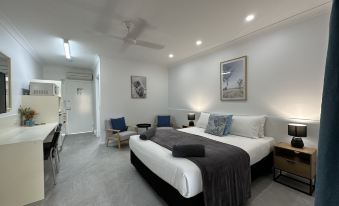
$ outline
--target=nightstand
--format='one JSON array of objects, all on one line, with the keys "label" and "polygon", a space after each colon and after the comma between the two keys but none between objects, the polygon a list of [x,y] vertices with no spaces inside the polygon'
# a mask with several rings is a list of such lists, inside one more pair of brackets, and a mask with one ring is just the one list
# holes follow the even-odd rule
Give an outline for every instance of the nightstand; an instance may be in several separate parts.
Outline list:
[{"label": "nightstand", "polygon": [[[275,181],[305,193],[311,195],[313,194],[315,182],[316,170],[316,149],[314,148],[305,147],[301,149],[292,147],[289,143],[278,143],[274,148],[274,174],[273,179]],[[307,192],[287,184],[279,180],[280,176],[284,176],[294,180],[308,185],[310,190]],[[307,183],[296,178],[282,174],[282,172],[289,173],[300,177],[305,179],[309,182]],[[276,174],[278,170],[278,175]]]}]

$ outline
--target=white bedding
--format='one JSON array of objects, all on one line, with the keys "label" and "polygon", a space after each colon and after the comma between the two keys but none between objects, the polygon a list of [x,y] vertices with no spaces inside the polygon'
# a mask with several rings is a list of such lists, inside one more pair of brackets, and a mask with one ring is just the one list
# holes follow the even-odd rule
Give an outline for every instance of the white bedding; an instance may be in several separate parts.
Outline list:
[{"label": "white bedding", "polygon": [[[202,192],[202,179],[200,169],[191,161],[185,158],[173,158],[171,151],[151,141],[144,141],[139,139],[139,135],[135,135],[130,138],[129,144],[131,149],[138,158],[150,169],[161,178],[178,190],[183,197],[190,198]],[[269,154],[272,150],[274,143],[274,138],[270,137],[266,137],[257,139],[253,139],[245,137],[230,135],[223,137],[219,137],[205,133],[203,128],[191,127],[190,128],[180,129],[178,130],[185,132],[198,135],[221,142],[240,147],[248,153],[250,157],[250,164],[253,165]]]}]

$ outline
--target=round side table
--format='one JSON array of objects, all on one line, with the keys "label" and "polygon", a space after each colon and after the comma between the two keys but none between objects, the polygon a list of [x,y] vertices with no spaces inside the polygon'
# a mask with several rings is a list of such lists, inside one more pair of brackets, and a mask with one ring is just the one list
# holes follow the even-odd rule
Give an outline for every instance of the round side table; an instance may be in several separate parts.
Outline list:
[{"label": "round side table", "polygon": [[147,123],[141,123],[136,125],[138,128],[138,129],[141,128],[145,128],[147,131],[150,126],[151,128],[151,124]]}]

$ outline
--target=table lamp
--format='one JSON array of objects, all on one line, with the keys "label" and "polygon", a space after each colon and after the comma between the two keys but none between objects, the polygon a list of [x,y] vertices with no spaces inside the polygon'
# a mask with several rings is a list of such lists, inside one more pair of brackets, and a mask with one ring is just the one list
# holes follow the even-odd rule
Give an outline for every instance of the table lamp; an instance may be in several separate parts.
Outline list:
[{"label": "table lamp", "polygon": [[307,126],[303,124],[290,123],[289,125],[288,123],[288,135],[293,137],[291,141],[291,146],[297,148],[303,148],[304,146],[304,145],[303,141],[301,137],[307,137]]},{"label": "table lamp", "polygon": [[188,116],[188,120],[191,120],[189,122],[189,126],[194,126],[195,114],[196,113],[189,113]]}]

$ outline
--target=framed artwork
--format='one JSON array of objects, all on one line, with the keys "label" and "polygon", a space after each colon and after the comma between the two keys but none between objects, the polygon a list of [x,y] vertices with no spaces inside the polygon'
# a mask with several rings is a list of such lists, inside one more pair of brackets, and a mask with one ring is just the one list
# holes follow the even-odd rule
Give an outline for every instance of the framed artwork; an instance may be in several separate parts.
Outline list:
[{"label": "framed artwork", "polygon": [[223,62],[220,63],[220,89],[221,101],[240,100],[246,100],[247,98],[247,55],[242,57],[230,60]]},{"label": "framed artwork", "polygon": [[142,98],[146,98],[147,92],[146,77],[142,76],[131,76],[131,97],[134,98],[138,99]]}]

